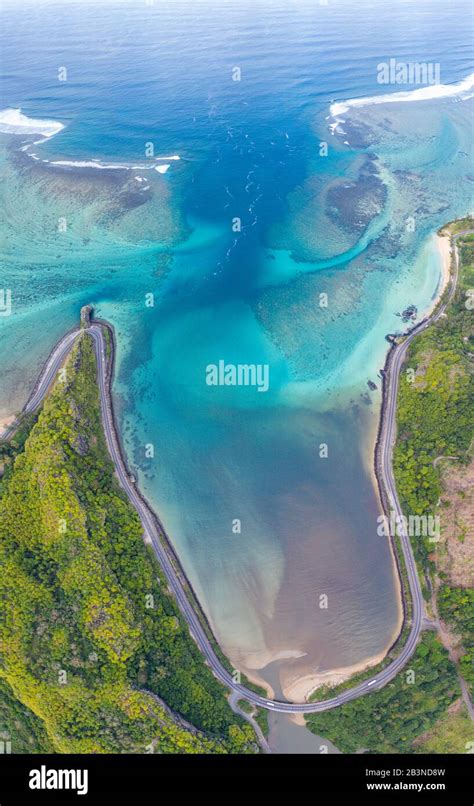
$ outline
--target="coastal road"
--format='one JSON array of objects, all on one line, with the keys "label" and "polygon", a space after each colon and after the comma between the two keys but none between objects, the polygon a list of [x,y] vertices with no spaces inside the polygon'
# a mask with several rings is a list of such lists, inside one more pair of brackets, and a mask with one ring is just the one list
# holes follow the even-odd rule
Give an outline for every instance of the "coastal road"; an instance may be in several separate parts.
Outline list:
[{"label": "coastal road", "polygon": [[[222,664],[216,653],[199,617],[190,601],[180,578],[164,545],[165,532],[157,517],[139,492],[125,465],[117,436],[110,398],[110,375],[103,324],[92,323],[88,328],[70,332],[57,344],[45,365],[33,393],[24,409],[25,413],[33,412],[39,405],[54,381],[76,339],[85,332],[92,337],[97,361],[101,411],[105,438],[119,481],[127,496],[139,515],[146,538],[152,545],[171,590],[187,622],[192,635],[216,677],[236,696],[244,699],[259,707],[286,713],[312,713],[331,709],[383,686],[396,675],[405,664],[415,649],[424,613],[422,596],[409,540],[407,535],[402,544],[409,575],[410,587],[414,603],[412,624],[409,637],[399,656],[388,666],[372,678],[329,699],[320,702],[302,703],[289,703],[265,698],[235,681],[234,677]],[[391,384],[386,421],[389,427],[383,441],[383,453],[387,487],[391,492],[396,513],[401,515],[391,469],[391,444],[398,376],[390,372]],[[392,350],[399,358],[395,365],[398,369],[406,352],[407,342]],[[5,439],[15,430],[13,425],[2,434]]]},{"label": "coastal road", "polygon": [[[412,603],[412,615],[409,635],[398,656],[388,665],[370,678],[328,699],[317,702],[294,703],[271,700],[256,693],[237,682],[218,657],[203,625],[185,590],[184,576],[178,572],[165,545],[167,539],[162,524],[138,490],[126,467],[117,436],[110,394],[111,380],[103,325],[93,321],[88,328],[70,332],[57,344],[45,365],[31,397],[25,407],[24,412],[32,412],[38,407],[56,377],[76,338],[86,332],[93,338],[97,361],[101,411],[106,442],[121,486],[140,517],[146,539],[153,547],[169,586],[187,623],[193,637],[214,674],[232,693],[232,701],[241,698],[265,709],[287,713],[313,713],[329,710],[380,688],[392,680],[405,665],[415,650],[425,614],[423,597],[409,537],[404,529],[400,537]],[[392,453],[395,436],[395,419],[399,374],[409,346],[413,338],[442,316],[454,292],[458,270],[458,258],[456,249],[455,270],[446,299],[433,316],[417,325],[402,343],[392,347],[385,375],[386,401],[379,441],[379,451],[382,479],[392,508],[402,524],[403,520],[392,470]],[[2,438],[8,437],[15,430],[13,425],[3,433]]]},{"label": "coastal road", "polygon": [[[22,415],[31,414],[38,408],[51,385],[56,379],[59,370],[63,364],[73,345],[77,337],[81,331],[77,329],[66,334],[58,343],[54,348],[42,370],[33,391],[23,409]],[[16,420],[0,433],[0,439],[4,440],[8,440],[17,428]]]}]

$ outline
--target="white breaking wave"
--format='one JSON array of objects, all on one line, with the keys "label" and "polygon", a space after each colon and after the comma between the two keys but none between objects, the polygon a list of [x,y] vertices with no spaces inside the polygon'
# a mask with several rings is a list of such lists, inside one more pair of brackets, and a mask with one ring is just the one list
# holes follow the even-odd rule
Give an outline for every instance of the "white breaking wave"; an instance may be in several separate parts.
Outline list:
[{"label": "white breaking wave", "polygon": [[[161,165],[156,165],[154,161],[146,164],[132,165],[124,163],[115,163],[103,162],[93,159],[91,160],[61,160],[51,161],[50,164],[56,166],[68,167],[91,168],[103,170],[151,170],[155,169],[161,173],[166,173],[170,166],[169,164]],[[164,159],[157,157],[156,160]]]},{"label": "white breaking wave", "polygon": [[437,84],[426,86],[411,90],[367,97],[356,98],[334,103],[330,107],[330,113],[331,117],[336,118],[345,113],[351,108],[358,108],[371,105],[379,104],[405,102],[411,102],[459,96],[464,100],[472,96],[472,92],[474,89],[474,73],[472,73],[461,81],[453,84]]},{"label": "white breaking wave", "polygon": [[0,132],[18,134],[40,134],[47,138],[51,137],[58,133],[64,128],[64,124],[53,120],[46,120],[30,118],[22,114],[20,108],[8,108],[0,111]]},{"label": "white breaking wave", "polygon": [[[38,156],[29,152],[30,148],[55,135],[66,127],[59,121],[30,118],[21,113],[21,108],[8,108],[0,111],[0,132],[11,134],[37,134],[42,135],[42,139],[20,148],[34,160],[41,160]],[[86,160],[62,160],[50,161],[45,159],[40,161],[56,166],[103,169],[110,170],[155,170],[164,175],[170,167],[170,161],[179,161],[181,156],[173,155],[162,157],[155,157],[144,164],[134,165],[119,163],[102,162],[96,159]],[[155,164],[163,161],[165,164]]]}]

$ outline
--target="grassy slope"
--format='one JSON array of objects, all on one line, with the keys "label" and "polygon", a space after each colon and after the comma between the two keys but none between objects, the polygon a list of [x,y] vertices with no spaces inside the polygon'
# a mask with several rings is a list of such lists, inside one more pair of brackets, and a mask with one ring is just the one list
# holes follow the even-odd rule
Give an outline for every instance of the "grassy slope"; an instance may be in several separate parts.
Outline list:
[{"label": "grassy slope", "polygon": [[[401,372],[397,414],[398,437],[394,455],[394,467],[401,504],[405,514],[434,515],[442,490],[440,470],[432,464],[438,456],[457,455],[464,464],[472,460],[469,451],[474,433],[474,367],[472,357],[474,343],[473,312],[466,307],[466,290],[472,286],[474,244],[466,248],[459,242],[462,264],[455,298],[447,311],[447,315],[414,340],[409,350],[405,366],[415,371],[414,380],[408,372]],[[435,543],[415,537],[413,545],[420,568],[434,572],[436,568],[432,555]]]},{"label": "grassy slope", "polygon": [[[448,573],[439,570],[446,553],[446,541],[460,540],[460,536],[454,534],[452,520],[448,532],[443,527],[447,520],[446,509],[453,505],[443,487],[442,466],[432,464],[438,456],[457,456],[457,462],[450,461],[450,468],[470,465],[473,460],[474,416],[474,312],[468,301],[468,290],[474,288],[474,235],[458,238],[460,270],[455,298],[442,319],[415,340],[410,350],[406,365],[415,369],[415,380],[411,383],[402,375],[398,405],[398,436],[394,465],[402,506],[405,512],[439,515],[441,528],[441,541],[434,544],[420,538],[413,539],[418,561],[423,571],[429,574],[437,594],[437,608],[441,616],[457,633],[465,649],[459,667],[467,682],[474,688],[474,592],[468,588],[452,585]],[[473,221],[463,220],[448,228],[452,232],[459,232],[473,227]]]},{"label": "grassy slope", "polygon": [[[441,481],[432,461],[439,455],[458,455],[464,463],[470,461],[470,448],[474,431],[474,380],[472,359],[473,345],[473,311],[466,307],[466,290],[474,287],[474,239],[470,236],[459,243],[462,267],[455,298],[448,311],[448,315],[413,342],[405,366],[416,370],[415,383],[410,382],[408,374],[401,373],[397,414],[398,436],[394,457],[394,467],[402,508],[405,514],[434,514],[441,491]],[[429,729],[431,741],[425,745],[426,752],[458,752],[459,737],[454,741],[454,727],[461,722],[451,720],[449,731],[442,728],[438,745],[435,738],[446,717],[446,709],[459,695],[455,669],[434,635],[425,635],[412,661],[407,668],[419,669],[414,686],[407,685],[404,671],[387,687],[335,710],[308,718],[308,727],[331,740],[343,751],[352,752],[364,748],[374,752],[414,752],[416,738]],[[472,640],[472,592],[442,586],[440,594],[441,614],[462,631],[466,653],[460,664],[464,676],[472,682],[474,678],[472,667],[473,650],[467,647]],[[418,536],[413,542],[419,568],[434,572],[433,544]],[[472,221],[456,225],[455,232],[472,227]]]},{"label": "grassy slope", "polygon": [[[144,545],[139,519],[117,484],[104,442],[100,420],[95,358],[90,338],[84,335],[68,361],[66,384],[56,383],[4,483],[0,503],[0,592],[3,602],[0,623],[0,674],[2,702],[0,731],[19,724],[12,735],[12,749],[21,752],[26,746],[21,736],[30,721],[34,728],[37,751],[52,746],[57,752],[141,752],[152,744],[159,752],[246,752],[254,750],[252,729],[229,710],[224,691],[203,662],[152,557]],[[140,688],[154,691],[198,729],[194,732],[175,720],[161,705]]]},{"label": "grassy slope", "polygon": [[461,710],[451,713],[445,713],[442,718],[438,721],[432,730],[422,736],[416,741],[415,746],[416,752],[425,753],[462,753],[471,752],[474,745],[474,736],[472,722],[468,716],[466,708],[462,705]]}]

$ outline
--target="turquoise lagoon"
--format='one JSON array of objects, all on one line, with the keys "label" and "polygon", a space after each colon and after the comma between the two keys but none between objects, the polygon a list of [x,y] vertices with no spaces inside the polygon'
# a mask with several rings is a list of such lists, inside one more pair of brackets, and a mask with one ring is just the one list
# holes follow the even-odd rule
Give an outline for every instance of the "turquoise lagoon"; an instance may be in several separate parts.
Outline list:
[{"label": "turquoise lagoon", "polygon": [[[400,314],[408,305],[417,305],[419,318],[434,304],[442,273],[434,233],[445,222],[472,209],[472,102],[466,89],[448,97],[351,107],[336,119],[329,114],[333,101],[399,91],[376,84],[377,64],[390,59],[440,62],[443,84],[462,83],[470,73],[469,3],[331,1],[327,4],[302,3],[73,3],[7,4],[4,11],[3,109],[21,109],[26,118],[61,122],[53,137],[27,131],[17,112],[1,113],[4,226],[0,288],[12,289],[12,316],[0,318],[1,370],[0,416],[21,409],[43,360],[62,333],[77,323],[80,305],[91,302],[117,329],[118,355],[114,394],[128,462],[163,522],[221,645],[237,667],[281,694],[301,697],[315,673],[361,664],[387,650],[400,626],[399,587],[389,544],[377,535],[378,504],[371,467],[380,404],[380,372],[387,350],[386,334],[404,329]],[[262,394],[252,387],[208,387],[205,367],[219,362],[269,365],[270,389]],[[320,609],[320,596],[328,596],[328,607]]]}]

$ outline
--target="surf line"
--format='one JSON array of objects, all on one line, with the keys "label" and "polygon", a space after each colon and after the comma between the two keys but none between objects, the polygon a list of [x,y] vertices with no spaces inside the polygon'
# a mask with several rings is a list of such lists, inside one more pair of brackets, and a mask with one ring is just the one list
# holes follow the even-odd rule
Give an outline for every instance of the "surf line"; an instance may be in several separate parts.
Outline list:
[{"label": "surf line", "polygon": [[40,159],[36,154],[30,153],[33,147],[40,144],[53,137],[65,128],[65,124],[54,120],[31,118],[21,112],[21,108],[7,108],[0,111],[0,133],[16,135],[39,135],[40,139],[35,140],[22,146],[20,150],[26,153],[30,158],[55,167],[64,168],[90,168],[106,170],[154,170],[161,174],[166,173],[170,167],[170,163],[181,159],[180,155],[162,156],[155,156],[150,150],[150,157],[147,162],[138,164],[103,162],[98,159],[93,158],[89,160],[69,160],[65,159],[55,160]]}]

